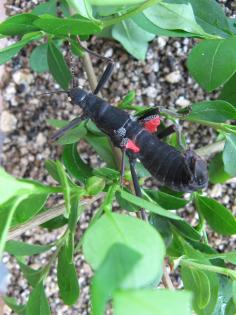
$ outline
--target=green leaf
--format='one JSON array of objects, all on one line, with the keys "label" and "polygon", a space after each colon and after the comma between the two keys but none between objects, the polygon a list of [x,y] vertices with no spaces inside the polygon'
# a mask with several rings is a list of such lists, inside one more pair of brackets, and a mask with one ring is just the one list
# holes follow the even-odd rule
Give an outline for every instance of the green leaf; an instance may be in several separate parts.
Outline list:
[{"label": "green leaf", "polygon": [[120,174],[118,171],[110,168],[102,167],[104,168],[94,169],[93,171],[93,175],[102,177],[113,180],[117,180],[119,178]]},{"label": "green leaf", "polygon": [[88,229],[85,234],[83,242],[83,252],[87,261],[90,263],[93,269],[97,270],[101,264],[110,248],[116,243],[124,244],[140,254],[142,257],[131,272],[129,274],[122,283],[122,288],[136,288],[159,282],[162,274],[162,265],[165,253],[164,244],[158,233],[148,224],[133,217],[112,213],[108,215],[104,215],[92,225]]},{"label": "green leaf", "polygon": [[[8,210],[8,212],[3,213],[3,216],[1,212],[0,215],[0,258],[1,260],[2,256],[4,250],[5,244],[7,240],[7,235],[13,219],[13,217],[20,203],[26,196],[23,195],[21,196],[12,200],[12,204]],[[2,213],[2,208],[1,211]]]},{"label": "green leaf", "polygon": [[66,126],[66,124],[67,126],[69,122],[65,120],[51,119],[47,119],[47,124],[53,127],[58,128],[62,128]]},{"label": "green leaf", "polygon": [[231,176],[224,170],[224,165],[223,161],[222,152],[219,153],[218,152],[210,162],[209,169],[209,176],[210,182],[214,184],[219,183],[223,183],[228,180]]},{"label": "green leaf", "polygon": [[219,97],[219,99],[222,99],[230,103],[234,106],[236,106],[236,91],[235,87],[236,85],[236,74],[234,74],[225,84]]},{"label": "green leaf", "polygon": [[232,119],[230,120],[236,119],[236,108],[229,103],[221,100],[216,100],[214,101],[205,101],[193,104],[191,107],[192,110],[190,114],[186,116],[186,119],[193,121],[204,121],[221,122],[226,122],[224,121]]},{"label": "green leaf", "polygon": [[177,197],[166,193],[161,191],[153,190],[151,190],[149,189],[144,191],[158,204],[165,209],[170,210],[172,210],[182,208],[186,205],[189,201],[182,198]]},{"label": "green leaf", "polygon": [[[125,210],[133,212],[133,211],[137,211],[141,208],[138,206],[134,205],[128,201],[122,198],[121,195],[120,191],[117,191],[115,195],[116,197],[117,202],[118,202],[120,207],[122,208],[120,209],[125,209]],[[128,191],[127,189],[124,190]]]},{"label": "green leaf", "polygon": [[42,30],[48,33],[56,35],[89,35],[94,34],[100,31],[101,29],[100,21],[90,20],[77,14],[76,16],[69,18],[60,18],[51,16],[51,15],[46,14],[41,16],[40,17],[34,24],[35,25]]},{"label": "green leaf", "polygon": [[117,167],[116,162],[111,146],[111,144],[107,137],[103,136],[96,136],[90,133],[88,133],[85,137],[84,139],[90,144],[102,159],[106,162],[108,167],[116,169]]},{"label": "green leaf", "polygon": [[[235,54],[236,46],[236,40],[233,36],[233,38],[214,40],[207,40],[203,41],[194,47],[191,52],[188,58],[188,67],[191,74],[194,78],[205,90],[210,91],[215,89],[226,82],[233,75],[236,70],[236,58]],[[222,64],[222,59],[224,61]]]},{"label": "green leaf", "polygon": [[86,136],[87,132],[86,128],[85,127],[85,123],[83,122],[76,127],[72,129],[67,131],[64,135],[60,137],[57,141],[58,144],[63,145],[76,143],[82,138]]},{"label": "green leaf", "polygon": [[41,281],[33,290],[30,295],[29,298],[26,308],[26,315],[49,315],[51,314],[50,307],[48,303],[47,298],[44,291],[43,283]]},{"label": "green leaf", "polygon": [[80,213],[79,209],[81,208],[79,206],[80,198],[78,194],[72,198],[71,201],[71,208],[69,218],[68,226],[72,234],[73,232],[74,234],[77,225],[77,221]]},{"label": "green leaf", "polygon": [[123,244],[115,243],[108,251],[103,261],[93,277],[92,282],[91,294],[92,312],[93,315],[103,315],[105,310],[105,306],[113,292],[119,287],[130,272],[137,263],[141,257],[141,255],[132,249]]},{"label": "green leaf", "polygon": [[149,211],[160,215],[161,216],[169,218],[175,220],[182,220],[182,218],[166,210],[157,204],[153,203],[150,202],[124,191],[121,191],[121,197],[133,204],[143,208]]},{"label": "green leaf", "polygon": [[48,44],[47,57],[49,69],[54,78],[60,85],[64,90],[67,90],[72,77],[71,73],[66,63],[65,62],[64,58],[60,51],[56,46],[52,40]]},{"label": "green leaf", "polygon": [[[214,0],[207,0],[209,1],[201,0],[196,1],[194,0],[189,0],[192,6],[197,23],[208,33],[210,34],[214,34],[218,35],[222,37],[227,37],[231,33],[227,18],[220,4],[218,3]],[[179,1],[182,3],[182,0]]]},{"label": "green leaf", "polygon": [[120,42],[127,51],[136,58],[144,61],[148,46],[148,42],[152,40],[155,36],[152,34],[139,27],[132,19],[127,19],[115,25],[112,29],[112,35],[116,40]]},{"label": "green leaf", "polygon": [[114,315],[129,315],[133,314],[138,315],[178,315],[192,315],[191,306],[191,293],[184,291],[175,291],[160,289],[156,290],[118,291],[114,296]]},{"label": "green leaf", "polygon": [[205,218],[206,220],[213,230],[223,235],[231,235],[236,234],[236,220],[232,213],[226,208],[213,199],[196,194],[196,204],[197,208]]},{"label": "green leaf", "polygon": [[60,183],[60,178],[58,174],[56,162],[52,160],[46,160],[45,163],[45,168],[46,168],[48,172],[54,180]]},{"label": "green leaf", "polygon": [[29,244],[18,241],[11,240],[6,243],[5,251],[6,251],[10,254],[16,256],[30,256],[42,253],[51,249],[52,245],[37,245]]},{"label": "green leaf", "polygon": [[31,41],[40,39],[43,35],[41,32],[35,32],[33,33],[29,33],[23,37],[20,41],[16,42],[16,43],[6,47],[7,48],[0,49],[0,64],[4,64],[5,62],[9,60],[14,56],[27,44]]},{"label": "green leaf", "polygon": [[66,145],[64,146],[62,158],[65,166],[68,172],[77,179],[83,181],[81,182],[85,182],[86,179],[92,175],[92,170],[90,166],[82,160],[78,153],[77,148],[77,144],[73,143],[75,144]]},{"label": "green leaf", "polygon": [[71,191],[68,178],[64,168],[60,161],[56,161],[58,174],[59,176],[61,185],[62,185],[65,202],[68,215],[70,212],[71,202],[70,197],[70,193]]},{"label": "green leaf", "polygon": [[232,134],[226,134],[226,140],[224,148],[223,155],[224,168],[226,172],[233,176],[235,176],[236,174],[236,167],[235,169],[236,161],[236,135]]},{"label": "green leaf", "polygon": [[68,219],[63,216],[65,215],[61,215],[57,217],[46,222],[40,225],[44,228],[48,228],[46,229],[52,230],[57,229],[67,224],[68,223]]},{"label": "green leaf", "polygon": [[43,44],[41,45],[36,47],[31,54],[29,62],[30,62],[30,67],[31,67],[33,71],[40,73],[45,72],[49,70],[48,65],[47,59],[47,55],[48,45],[47,44]]},{"label": "green leaf", "polygon": [[[219,281],[216,274],[208,271],[204,271],[190,267],[185,266],[181,266],[181,271],[182,279],[184,284],[184,288],[193,292],[194,296],[193,305],[195,312],[199,315],[208,315],[212,314],[215,308],[218,298]],[[201,253],[197,251],[186,242],[183,239],[179,238],[180,242],[182,245],[184,255],[191,260],[194,260],[201,264],[210,265],[210,263]]]},{"label": "green leaf", "polygon": [[217,259],[219,258],[224,260],[225,262],[230,263],[236,265],[236,251],[230,251],[232,252],[220,253],[208,254],[207,257],[208,259],[213,260]]},{"label": "green leaf", "polygon": [[37,286],[37,285],[42,279],[45,273],[45,271],[43,268],[37,269],[33,269],[26,265],[17,257],[17,261],[24,276],[31,286],[33,287]]},{"label": "green leaf", "polygon": [[89,178],[86,183],[86,191],[89,196],[93,196],[96,195],[102,191],[104,191],[103,190],[105,186],[105,182],[104,178],[93,176]]},{"label": "green leaf", "polygon": [[175,30],[179,29],[188,32],[203,35],[204,31],[196,21],[192,7],[190,3],[185,3],[179,4],[166,2],[162,2],[148,8],[144,11],[144,15],[154,24],[161,28],[171,30]]},{"label": "green leaf", "polygon": [[159,232],[163,239],[167,248],[170,244],[172,240],[172,235],[171,226],[168,219],[160,216],[156,214],[152,213],[151,213],[148,218],[151,225]]},{"label": "green leaf", "polygon": [[65,304],[70,305],[74,304],[77,300],[80,292],[79,287],[75,266],[73,262],[68,262],[66,250],[65,246],[64,248],[63,246],[59,253],[58,259],[57,272],[58,284],[61,298]]},{"label": "green leaf", "polygon": [[193,241],[199,241],[201,238],[201,234],[188,223],[189,222],[183,221],[179,221],[173,220],[171,223],[177,230],[179,234],[183,236],[185,238],[189,239]]},{"label": "green leaf", "polygon": [[17,304],[16,299],[12,297],[5,296],[3,297],[5,304],[6,304],[18,315],[25,315],[26,305],[21,304]]},{"label": "green leaf", "polygon": [[35,6],[33,10],[32,9],[32,13],[39,16],[45,14],[56,15],[57,11],[57,1],[55,0],[48,0],[50,1],[43,3],[38,4],[40,5]]},{"label": "green leaf", "polygon": [[159,27],[150,21],[144,14],[145,13],[141,13],[133,17],[133,21],[140,27],[144,29],[146,31],[153,34],[160,36],[179,37],[191,37],[196,36],[195,34],[186,32],[181,30],[169,30],[162,28]]},{"label": "green leaf", "polygon": [[236,313],[236,306],[233,300],[233,298],[231,298],[228,302],[225,310],[225,314],[223,315],[235,315]]},{"label": "green leaf", "polygon": [[43,208],[48,198],[48,194],[32,194],[22,201],[18,206],[14,215],[12,223],[12,227],[23,223],[30,220],[33,217]]},{"label": "green leaf", "polygon": [[38,17],[32,14],[26,13],[23,14],[20,14],[10,17],[6,20],[4,22],[0,23],[0,34],[11,36],[16,35],[23,35],[27,33],[34,32],[39,30],[39,28],[32,23],[38,19]]}]

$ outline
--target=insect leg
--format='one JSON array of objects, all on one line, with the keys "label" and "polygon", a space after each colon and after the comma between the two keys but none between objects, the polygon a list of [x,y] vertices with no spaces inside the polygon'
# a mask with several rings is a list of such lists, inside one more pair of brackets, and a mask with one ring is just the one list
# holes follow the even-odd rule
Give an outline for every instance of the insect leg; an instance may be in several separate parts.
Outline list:
[{"label": "insect leg", "polygon": [[[138,177],[135,169],[136,159],[129,155],[129,159],[131,174],[133,183],[136,196],[141,197],[142,197],[142,194],[141,189],[138,182]],[[146,221],[147,219],[147,217],[144,209],[140,209],[141,216],[142,220]]]},{"label": "insect leg", "polygon": [[120,185],[123,186],[123,182],[125,170],[125,160],[126,148],[124,148],[126,147],[122,148],[122,153],[121,168],[120,181]]},{"label": "insect leg", "polygon": [[51,136],[50,140],[52,141],[56,141],[57,140],[62,136],[69,130],[74,128],[80,123],[84,120],[86,119],[86,117],[82,115],[83,116],[77,117],[70,122],[69,123],[69,124],[64,127],[60,129],[55,133]]},{"label": "insect leg", "polygon": [[77,38],[77,39],[80,45],[85,51],[91,55],[93,55],[100,59],[101,59],[107,62],[108,63],[106,68],[98,82],[97,86],[96,87],[93,92],[95,95],[99,93],[99,92],[109,79],[114,69],[114,62],[111,58],[105,57],[96,53],[92,51],[86,47],[83,46],[79,37],[78,35]]},{"label": "insect leg", "polygon": [[159,132],[157,132],[157,137],[160,139],[162,139],[170,135],[175,132],[176,132],[176,127],[175,125],[171,125],[169,126],[163,130]]}]

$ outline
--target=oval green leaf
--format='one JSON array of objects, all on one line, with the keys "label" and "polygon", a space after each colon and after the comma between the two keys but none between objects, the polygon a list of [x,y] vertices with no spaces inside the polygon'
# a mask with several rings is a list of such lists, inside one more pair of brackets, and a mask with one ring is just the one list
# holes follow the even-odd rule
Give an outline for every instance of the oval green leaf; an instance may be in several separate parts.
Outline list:
[{"label": "oval green leaf", "polygon": [[114,298],[114,315],[130,315],[132,314],[139,315],[191,315],[192,314],[191,307],[191,296],[190,292],[184,291],[175,291],[159,289],[157,290],[142,290],[119,291],[115,293]]},{"label": "oval green leaf", "polygon": [[60,51],[53,42],[54,41],[50,41],[48,44],[47,57],[49,69],[54,78],[60,85],[64,90],[67,90],[72,77],[71,73],[67,65],[61,52]]},{"label": "oval green leaf", "polygon": [[46,14],[41,16],[40,17],[40,18],[35,21],[34,24],[36,26],[42,30],[48,33],[56,35],[88,35],[96,33],[100,31],[101,31],[101,26],[99,21],[95,20],[90,20],[78,15],[74,16],[74,18],[60,18],[51,16],[51,15]]},{"label": "oval green leaf", "polygon": [[21,35],[32,32],[38,31],[40,29],[35,25],[33,25],[33,21],[34,23],[38,18],[37,16],[32,14],[26,13],[22,14],[20,14],[10,17],[6,20],[0,24],[0,34],[11,36],[16,35]]},{"label": "oval green leaf", "polygon": [[232,38],[215,40],[206,40],[201,42],[193,48],[188,58],[188,67],[191,74],[194,78],[205,90],[210,91],[215,89],[226,82],[233,75],[236,70],[236,57],[235,53],[236,47],[236,40],[233,36]]},{"label": "oval green leaf", "polygon": [[37,72],[40,73],[48,71],[50,69],[48,68],[47,55],[48,46],[47,44],[43,44],[41,45],[36,47],[33,51],[30,56],[30,60],[29,60],[32,70]]},{"label": "oval green leaf", "polygon": [[236,220],[232,213],[226,208],[222,205],[213,199],[207,197],[199,196],[201,195],[196,195],[196,206],[198,210],[205,218],[208,223],[214,231],[223,235],[232,235],[236,234]]},{"label": "oval green leaf", "polygon": [[226,140],[224,148],[223,155],[224,168],[226,172],[233,176],[235,176],[236,174],[236,166],[235,168],[236,162],[236,135],[232,134],[226,134]]},{"label": "oval green leaf", "polygon": [[26,308],[26,315],[49,315],[51,314],[50,307],[47,300],[42,282],[41,282],[37,284],[37,285],[33,290],[30,295],[29,298]]},{"label": "oval green leaf", "polygon": [[105,257],[109,249],[116,243],[124,244],[140,254],[142,257],[138,262],[132,271],[125,279],[121,286],[124,288],[136,288],[144,286],[160,280],[162,272],[162,265],[165,253],[164,244],[158,232],[148,224],[135,218],[123,215],[112,213],[108,215],[104,215],[86,231],[83,242],[83,252],[87,260],[95,270],[98,269]]},{"label": "oval green leaf", "polygon": [[58,284],[60,292],[60,295],[62,299],[65,304],[70,305],[75,304],[79,296],[80,291],[77,277],[76,270],[74,263],[68,261],[67,255],[65,246],[64,248],[63,246],[59,253],[58,258],[57,272]]},{"label": "oval green leaf", "polygon": [[220,122],[224,122],[227,120],[231,120],[236,119],[236,108],[228,102],[220,100],[217,100],[213,101],[206,101],[193,104],[191,107],[192,110],[190,114],[186,116],[186,119],[194,121],[205,121]]},{"label": "oval green leaf", "polygon": [[131,54],[138,59],[143,60],[145,59],[145,57],[147,50],[148,46],[148,42],[152,40],[155,36],[155,35],[145,31],[145,30],[141,28],[131,19],[127,19],[115,25],[112,29],[112,36],[123,45],[124,48]]}]

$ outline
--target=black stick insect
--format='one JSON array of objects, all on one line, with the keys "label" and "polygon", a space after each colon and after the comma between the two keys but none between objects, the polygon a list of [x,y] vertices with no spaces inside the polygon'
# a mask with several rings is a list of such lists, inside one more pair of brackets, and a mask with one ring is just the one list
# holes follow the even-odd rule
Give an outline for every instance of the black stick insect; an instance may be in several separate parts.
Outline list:
[{"label": "black stick insect", "polygon": [[173,147],[161,141],[165,137],[171,134],[174,130],[173,126],[168,127],[157,136],[155,134],[160,123],[160,119],[156,108],[137,119],[123,110],[112,106],[98,96],[97,95],[102,88],[109,79],[114,68],[114,64],[113,60],[97,54],[82,46],[79,37],[78,41],[85,51],[100,58],[108,63],[106,68],[92,94],[79,87],[74,87],[67,92],[72,104],[78,105],[82,110],[83,114],[73,120],[65,127],[56,132],[52,137],[53,141],[57,140],[67,131],[75,127],[82,121],[89,118],[94,122],[99,129],[109,136],[114,145],[122,150],[122,158],[121,177],[123,176],[125,167],[125,154],[127,154],[129,159],[131,173],[136,195],[141,197],[141,192],[135,167],[135,164],[138,158],[144,166],[159,183],[168,187],[176,191],[185,192],[192,192],[206,187],[208,182],[208,176],[206,164],[193,150],[187,150],[182,153]]}]

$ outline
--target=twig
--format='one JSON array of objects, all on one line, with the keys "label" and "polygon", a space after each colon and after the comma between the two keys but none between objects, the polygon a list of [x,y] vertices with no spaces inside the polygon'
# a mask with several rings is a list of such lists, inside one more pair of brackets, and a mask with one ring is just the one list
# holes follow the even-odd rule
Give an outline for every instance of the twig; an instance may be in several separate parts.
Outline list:
[{"label": "twig", "polygon": [[204,158],[206,158],[210,156],[223,150],[225,142],[223,139],[222,141],[218,141],[214,143],[207,145],[196,150],[196,153],[200,156]]},{"label": "twig", "polygon": [[164,260],[163,265],[163,273],[162,280],[163,284],[165,287],[166,288],[173,290],[175,290],[175,288],[173,284],[169,275],[169,273],[166,266],[166,262]]},{"label": "twig", "polygon": [[[63,214],[65,210],[65,205],[66,204],[62,203],[36,216],[35,217],[35,218],[30,221],[23,224],[15,228],[11,229],[8,235],[8,240],[14,239],[15,238],[25,232],[50,220],[59,216]],[[79,204],[82,206],[89,206],[94,202],[101,197],[101,194],[98,195],[93,197],[94,198],[84,200]]]}]

